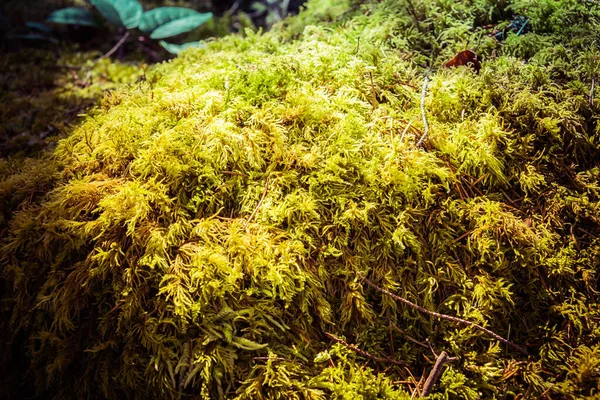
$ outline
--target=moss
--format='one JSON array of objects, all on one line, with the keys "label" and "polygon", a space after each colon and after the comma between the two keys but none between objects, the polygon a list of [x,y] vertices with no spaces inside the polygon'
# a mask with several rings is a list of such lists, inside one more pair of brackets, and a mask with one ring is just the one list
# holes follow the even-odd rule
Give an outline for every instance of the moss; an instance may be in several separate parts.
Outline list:
[{"label": "moss", "polygon": [[[45,395],[60,397],[123,398],[406,398],[433,360],[426,338],[434,348],[458,357],[444,373],[432,398],[489,398],[520,393],[539,397],[543,393],[569,398],[595,395],[597,387],[599,225],[598,216],[598,100],[588,101],[591,79],[598,79],[590,61],[594,58],[593,37],[600,32],[600,7],[568,0],[558,2],[498,1],[415,1],[368,2],[328,22],[331,14],[300,14],[265,34],[248,32],[211,42],[204,50],[189,50],[173,61],[150,68],[141,80],[109,93],[50,154],[21,167],[5,160],[0,166],[0,201],[6,206],[2,222],[3,342],[25,352],[20,371]],[[481,332],[420,314],[367,287],[356,273],[426,308],[476,322],[529,348],[529,357],[511,351]],[[484,38],[480,25],[509,18],[513,9],[531,18],[533,32],[498,43]],[[464,46],[479,41],[484,62],[479,75],[467,68],[444,69],[439,66]],[[335,333],[375,357],[407,362],[409,368],[378,362],[328,341],[325,332]],[[416,146],[424,131],[420,105],[423,77],[431,77],[424,101],[430,130],[425,150]],[[328,1],[308,4],[308,10],[325,10]],[[561,24],[564,10],[581,18]],[[545,43],[562,45],[548,51]],[[528,49],[523,43],[544,43]]]}]

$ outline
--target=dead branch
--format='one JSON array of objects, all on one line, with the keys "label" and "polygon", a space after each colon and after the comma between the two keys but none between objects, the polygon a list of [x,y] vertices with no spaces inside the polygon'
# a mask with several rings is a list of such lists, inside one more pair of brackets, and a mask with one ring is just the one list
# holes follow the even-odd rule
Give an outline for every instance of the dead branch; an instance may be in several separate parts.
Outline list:
[{"label": "dead branch", "polygon": [[422,136],[417,143],[417,147],[422,147],[423,143],[427,136],[429,131],[429,127],[426,116],[425,107],[425,101],[426,91],[428,82],[428,78],[426,75],[423,82],[422,90],[420,106],[424,125],[424,132]]},{"label": "dead branch", "polygon": [[360,355],[364,357],[380,363],[391,363],[397,365],[403,366],[407,366],[408,364],[404,362],[395,360],[388,358],[383,358],[375,356],[359,348],[355,345],[347,343],[346,341],[333,335],[333,334],[326,332],[325,331],[325,335],[332,340],[339,343],[352,350]]},{"label": "dead branch", "polygon": [[372,106],[374,110],[377,109],[378,105],[376,91],[373,80],[373,76],[371,72],[369,72],[370,78],[371,89],[372,101]]},{"label": "dead branch", "polygon": [[503,343],[515,349],[524,354],[528,354],[526,348],[511,342],[490,330],[476,323],[472,322],[456,317],[431,311],[420,306],[410,301],[379,287],[365,277],[359,272],[357,272],[358,276],[366,283],[374,289],[381,293],[389,296],[395,300],[400,302],[424,314],[437,318],[457,323],[464,326],[469,326],[488,334],[489,335]]},{"label": "dead branch", "polygon": [[106,53],[101,56],[95,60],[91,68],[83,81],[83,85],[79,86],[86,87],[89,85],[93,70],[100,61],[111,56],[113,54],[122,46],[130,35],[128,30],[113,47]]},{"label": "dead branch", "polygon": [[448,360],[448,356],[446,352],[442,351],[437,358],[435,363],[431,371],[428,376],[426,381],[423,387],[421,394],[422,397],[425,397],[429,395],[434,385],[441,375],[443,370],[444,365]]},{"label": "dead branch", "polygon": [[258,211],[262,204],[266,195],[269,183],[269,179],[267,176],[264,189],[258,204],[246,222],[244,226],[244,229],[246,229],[253,218]]}]

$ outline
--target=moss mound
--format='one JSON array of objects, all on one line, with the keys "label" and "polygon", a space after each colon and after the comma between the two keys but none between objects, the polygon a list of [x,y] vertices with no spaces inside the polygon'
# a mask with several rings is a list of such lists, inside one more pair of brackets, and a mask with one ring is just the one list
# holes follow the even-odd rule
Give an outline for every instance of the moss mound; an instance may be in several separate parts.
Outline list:
[{"label": "moss mound", "polygon": [[[150,70],[144,80],[109,93],[78,128],[50,154],[22,163],[0,160],[2,311],[3,374],[15,373],[43,396],[61,398],[405,399],[418,392],[435,358],[430,348],[453,356],[429,398],[484,398],[520,396],[576,398],[596,395],[600,389],[600,297],[598,286],[600,260],[598,99],[591,87],[599,75],[600,6],[593,2],[563,1],[422,0],[373,2],[359,6],[331,1],[309,2],[307,11],[266,33],[227,37]],[[426,309],[477,323],[527,349],[526,356],[478,329],[422,314],[368,285],[361,277]],[[442,68],[443,63],[468,46],[484,58],[479,74],[467,67]],[[502,43],[486,35],[484,25],[507,28]],[[507,26],[516,15],[528,18],[528,28],[516,33]],[[423,148],[416,146],[427,130]]]}]

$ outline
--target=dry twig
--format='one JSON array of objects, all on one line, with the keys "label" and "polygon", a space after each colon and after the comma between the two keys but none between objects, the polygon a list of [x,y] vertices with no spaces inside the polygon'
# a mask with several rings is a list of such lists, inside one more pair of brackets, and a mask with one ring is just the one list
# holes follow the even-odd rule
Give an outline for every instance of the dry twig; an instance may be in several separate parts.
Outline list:
[{"label": "dry twig", "polygon": [[427,136],[429,131],[429,127],[426,116],[425,107],[425,101],[426,91],[428,82],[428,78],[426,75],[423,82],[422,90],[420,106],[424,125],[424,132],[422,136],[417,143],[417,147],[422,147],[423,143]]},{"label": "dry twig", "polygon": [[127,31],[113,47],[106,53],[101,56],[95,60],[90,70],[83,81],[81,86],[86,88],[89,84],[93,70],[100,61],[111,56],[113,54],[122,46],[130,35],[130,31]]},{"label": "dry twig", "polygon": [[437,358],[435,363],[423,387],[421,394],[422,397],[425,397],[429,395],[436,381],[438,380],[442,373],[444,365],[448,360],[448,356],[446,352],[442,351]]},{"label": "dry twig", "polygon": [[511,342],[490,330],[476,323],[472,322],[456,317],[431,311],[420,306],[410,301],[379,287],[365,277],[360,272],[356,272],[363,281],[376,290],[381,293],[389,296],[395,300],[400,302],[422,313],[441,319],[457,323],[464,326],[469,326],[486,333],[494,338],[524,354],[528,354],[526,348]]},{"label": "dry twig", "polygon": [[371,89],[372,101],[372,106],[374,110],[377,109],[378,105],[376,90],[374,85],[372,72],[369,72],[370,78]]},{"label": "dry twig", "polygon": [[346,341],[333,335],[333,334],[326,332],[325,331],[325,335],[332,340],[339,343],[352,350],[360,355],[364,357],[380,363],[391,363],[397,365],[403,366],[407,366],[407,363],[400,361],[395,360],[388,358],[383,358],[375,356],[363,350],[352,344],[347,343]]},{"label": "dry twig", "polygon": [[258,204],[246,222],[244,226],[244,229],[246,229],[253,218],[258,211],[262,204],[266,195],[269,183],[269,179],[267,176],[264,189]]}]

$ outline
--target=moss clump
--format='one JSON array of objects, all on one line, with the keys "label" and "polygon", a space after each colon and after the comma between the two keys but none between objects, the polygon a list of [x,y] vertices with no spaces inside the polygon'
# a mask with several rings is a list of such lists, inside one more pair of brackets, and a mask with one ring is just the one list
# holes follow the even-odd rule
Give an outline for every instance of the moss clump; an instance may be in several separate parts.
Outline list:
[{"label": "moss clump", "polygon": [[[4,160],[0,166],[2,215],[2,342],[13,348],[13,357],[3,360],[5,371],[18,360],[22,372],[43,394],[63,398],[220,398],[339,399],[410,398],[411,379],[432,368],[431,352],[424,341],[456,358],[441,378],[431,398],[486,398],[526,394],[577,398],[598,393],[600,320],[598,285],[600,254],[598,210],[598,99],[588,99],[592,79],[597,79],[595,38],[600,34],[599,5],[569,1],[532,1],[389,1],[339,8],[338,19],[325,12],[315,19],[303,13],[268,33],[226,37],[152,69],[141,82],[107,94],[86,120],[47,157],[29,161],[22,169]],[[515,353],[479,331],[419,314],[366,286],[357,273],[425,308],[471,320],[528,348],[529,356]],[[510,20],[512,12],[526,13],[534,29],[523,36],[510,33],[503,45],[487,37],[480,26]],[[470,42],[485,60],[479,75],[467,68],[438,68]],[[372,360],[328,339],[327,332],[343,338],[374,357],[407,363],[408,368]],[[420,104],[424,75],[431,75],[424,103],[430,130],[425,150],[416,146],[424,130]],[[327,1],[309,3],[309,9],[327,10]],[[533,49],[526,43],[544,43]]]}]

